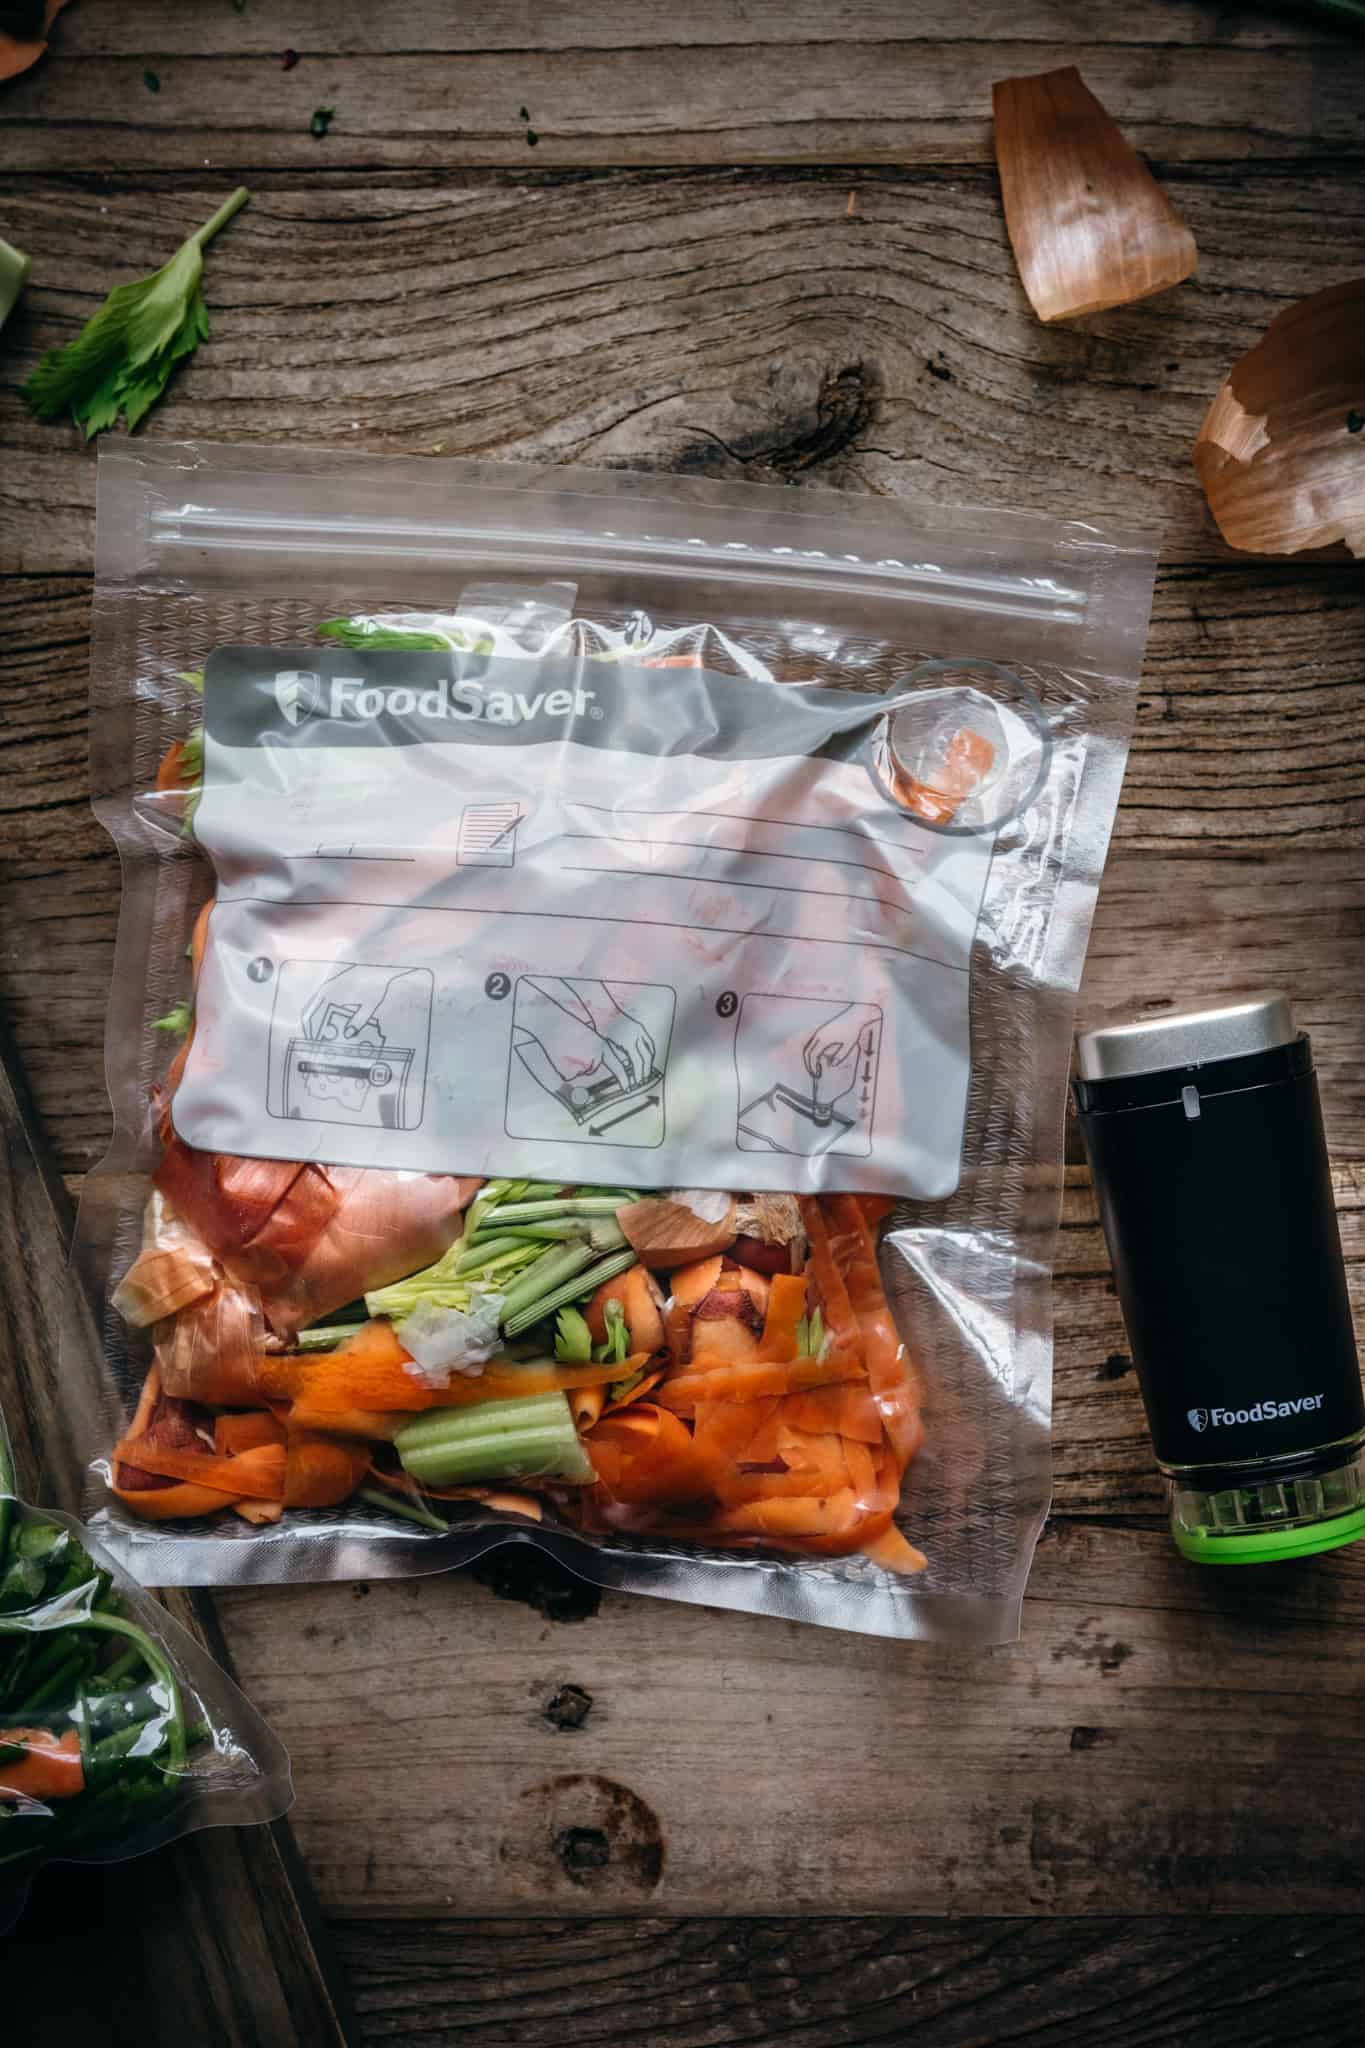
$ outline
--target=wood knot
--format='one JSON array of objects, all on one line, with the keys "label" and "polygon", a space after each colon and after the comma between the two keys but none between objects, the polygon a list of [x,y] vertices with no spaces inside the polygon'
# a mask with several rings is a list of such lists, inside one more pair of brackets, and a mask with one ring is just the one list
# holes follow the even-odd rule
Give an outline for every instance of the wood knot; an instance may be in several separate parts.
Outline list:
[{"label": "wood knot", "polygon": [[606,1901],[627,1901],[653,1892],[662,1880],[666,1851],[662,1828],[653,1810],[628,1787],[597,1773],[561,1775],[526,1788],[518,1799],[513,1819],[499,1846],[499,1860],[528,1898],[565,1896],[568,1890],[591,1892]]}]

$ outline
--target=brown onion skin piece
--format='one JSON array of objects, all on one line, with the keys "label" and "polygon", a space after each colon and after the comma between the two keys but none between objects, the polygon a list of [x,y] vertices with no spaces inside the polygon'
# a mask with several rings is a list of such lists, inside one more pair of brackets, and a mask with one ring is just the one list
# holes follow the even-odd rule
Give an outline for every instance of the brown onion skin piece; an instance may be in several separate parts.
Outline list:
[{"label": "brown onion skin piece", "polygon": [[773,1243],[751,1236],[739,1236],[729,1249],[729,1257],[750,1270],[771,1276],[791,1273],[790,1245]]}]

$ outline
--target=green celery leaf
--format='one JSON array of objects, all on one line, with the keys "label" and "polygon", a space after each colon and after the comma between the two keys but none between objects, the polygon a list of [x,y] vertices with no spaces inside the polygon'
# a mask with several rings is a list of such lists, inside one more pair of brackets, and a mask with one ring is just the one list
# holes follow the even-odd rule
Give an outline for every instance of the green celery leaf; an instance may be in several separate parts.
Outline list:
[{"label": "green celery leaf", "polygon": [[42,418],[53,418],[67,410],[88,436],[114,424],[121,411],[132,429],[163,393],[172,371],[208,334],[207,310],[200,287],[203,245],[246,200],[245,188],[240,188],[204,226],[186,240],[166,265],[145,279],[115,288],[73,342],[44,356],[23,390],[30,405]]}]

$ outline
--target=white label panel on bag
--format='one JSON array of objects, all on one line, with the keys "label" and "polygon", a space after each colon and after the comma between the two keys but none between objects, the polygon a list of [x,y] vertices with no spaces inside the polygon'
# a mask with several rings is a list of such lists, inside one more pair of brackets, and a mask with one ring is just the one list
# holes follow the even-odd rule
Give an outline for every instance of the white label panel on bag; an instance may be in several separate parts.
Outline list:
[{"label": "white label panel on bag", "polygon": [[193,828],[219,876],[195,1006],[195,1036],[172,1110],[177,1131],[191,1145],[240,1155],[645,1187],[704,1185],[803,1192],[837,1188],[941,1198],[958,1182],[969,1073],[969,961],[993,840],[932,829],[894,801],[874,760],[878,700],[691,669],[565,657],[521,660],[420,651],[225,648],[206,665],[204,785]]}]

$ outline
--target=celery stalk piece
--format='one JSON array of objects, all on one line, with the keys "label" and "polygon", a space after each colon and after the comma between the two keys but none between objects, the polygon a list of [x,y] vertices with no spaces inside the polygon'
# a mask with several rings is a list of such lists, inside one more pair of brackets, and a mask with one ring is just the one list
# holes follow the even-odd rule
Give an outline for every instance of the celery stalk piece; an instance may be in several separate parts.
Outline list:
[{"label": "celery stalk piece", "polygon": [[294,1348],[301,1352],[324,1352],[336,1349],[340,1344],[357,1335],[363,1324],[317,1325],[300,1331],[294,1339]]},{"label": "celery stalk piece", "polygon": [[577,1196],[551,1201],[526,1201],[498,1205],[493,1218],[499,1227],[534,1223],[568,1217],[588,1218],[614,1217],[621,1204],[615,1196]]},{"label": "celery stalk piece", "polygon": [[22,251],[0,238],[0,328],[15,305],[31,268],[31,259]]},{"label": "celery stalk piece", "polygon": [[[506,1289],[503,1312],[504,1326],[514,1317],[569,1281],[591,1263],[593,1252],[590,1246],[579,1242],[548,1249]],[[572,1299],[581,1289],[576,1287],[566,1299]]]},{"label": "celery stalk piece", "polygon": [[508,1338],[514,1337],[544,1317],[594,1292],[601,1283],[616,1276],[637,1263],[633,1249],[628,1248],[608,1256],[586,1270],[567,1278],[550,1292],[539,1294],[512,1309],[509,1301],[504,1303],[503,1330]]},{"label": "celery stalk piece", "polygon": [[420,1484],[435,1486],[473,1484],[506,1479],[543,1478],[578,1484],[590,1484],[596,1476],[576,1430],[567,1399],[561,1392],[484,1402],[465,1409],[428,1412],[400,1431],[394,1441],[403,1466]]}]

